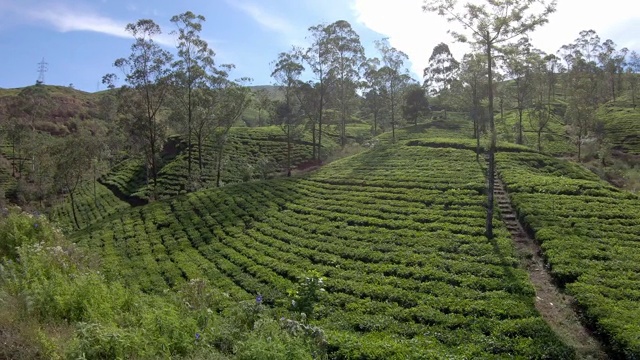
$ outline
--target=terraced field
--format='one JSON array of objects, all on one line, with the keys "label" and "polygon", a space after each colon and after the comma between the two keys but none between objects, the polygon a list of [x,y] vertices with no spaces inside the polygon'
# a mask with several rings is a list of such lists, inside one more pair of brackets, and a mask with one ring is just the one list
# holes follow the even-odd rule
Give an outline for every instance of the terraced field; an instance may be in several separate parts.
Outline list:
[{"label": "terraced field", "polygon": [[147,291],[159,292],[193,278],[205,277],[235,299],[250,299],[261,293],[265,303],[286,310],[287,293],[307,272],[316,271],[323,276],[325,290],[315,309],[313,323],[321,326],[328,333],[330,357],[339,359],[512,358],[572,358],[572,353],[547,326],[534,307],[534,293],[526,272],[520,269],[507,230],[498,224],[494,241],[488,241],[484,235],[485,176],[472,151],[442,147],[434,148],[417,144],[383,147],[332,163],[316,173],[299,178],[252,182],[198,192],[131,209],[76,234],[74,240],[102,254],[107,274]]},{"label": "terraced field", "polygon": [[57,222],[63,229],[81,229],[98,222],[106,218],[129,208],[129,204],[117,198],[111,191],[101,184],[90,181],[81,185],[75,192],[76,214],[78,221],[76,225],[73,217],[70,198],[68,197],[60,204],[54,207],[50,214],[51,219]]},{"label": "terraced field", "polygon": [[[277,127],[265,127],[261,128],[231,128],[225,149],[221,178],[223,184],[236,183],[272,175],[286,170],[286,143],[282,130]],[[146,172],[143,161],[135,159],[131,159],[123,162],[101,180],[106,185],[113,187],[124,195],[143,200],[147,199],[152,191],[146,183]],[[158,194],[160,198],[164,198],[186,193],[189,187],[187,173],[186,145],[182,143],[177,157],[165,160],[166,164],[160,171],[158,175]],[[200,180],[203,184],[215,184],[216,175],[215,166],[215,151],[213,142],[207,142],[203,147],[203,164],[205,169]],[[296,166],[312,159],[312,148],[310,139],[295,142],[292,147],[292,166]],[[194,161],[192,165],[194,173],[198,172],[197,149],[194,144],[194,150],[192,154]],[[324,146],[335,147],[335,143],[326,140]]]},{"label": "terraced field", "polygon": [[617,149],[634,154],[640,154],[640,108],[634,109],[626,99],[622,99],[617,102],[603,105],[599,110],[597,115],[600,120],[604,121],[606,134],[613,146]]},{"label": "terraced field", "polygon": [[540,243],[552,274],[568,293],[574,296],[588,323],[609,342],[613,350],[621,358],[640,359],[640,231],[640,199],[635,195],[617,189],[599,180],[596,175],[576,165],[537,154],[525,153],[501,153],[497,157],[499,175],[506,185],[520,218]]}]

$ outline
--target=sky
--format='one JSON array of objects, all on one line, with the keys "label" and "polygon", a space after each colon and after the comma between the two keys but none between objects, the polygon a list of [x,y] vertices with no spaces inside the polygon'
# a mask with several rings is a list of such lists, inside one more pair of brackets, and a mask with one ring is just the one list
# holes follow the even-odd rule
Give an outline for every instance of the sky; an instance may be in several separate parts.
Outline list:
[{"label": "sky", "polygon": [[[125,30],[126,24],[145,18],[151,18],[162,27],[164,33],[155,40],[168,50],[175,51],[176,37],[170,34],[176,27],[168,20],[174,15],[190,11],[206,17],[201,35],[216,52],[215,62],[219,64],[235,64],[232,78],[251,77],[253,85],[272,85],[270,64],[280,52],[287,51],[293,46],[307,46],[308,27],[340,20],[347,20],[359,35],[368,57],[378,56],[374,44],[375,40],[388,37],[390,44],[408,55],[407,67],[416,79],[420,79],[433,49],[440,41],[449,44],[455,57],[459,59],[471,49],[468,44],[454,43],[447,30],[463,30],[458,24],[448,22],[436,14],[422,12],[423,0],[152,0],[0,0],[0,88],[13,88],[33,85],[38,78],[38,64],[43,58],[47,64],[45,84],[69,86],[88,92],[104,90],[101,79],[104,74],[119,71],[112,66],[115,59],[128,56],[133,39]],[[610,0],[598,2],[591,0],[559,0],[557,11],[549,17],[549,23],[532,34],[532,45],[548,53],[554,53],[564,44],[572,43],[581,30],[594,29],[603,40],[611,39],[620,47],[640,51],[640,14],[636,0]]]}]

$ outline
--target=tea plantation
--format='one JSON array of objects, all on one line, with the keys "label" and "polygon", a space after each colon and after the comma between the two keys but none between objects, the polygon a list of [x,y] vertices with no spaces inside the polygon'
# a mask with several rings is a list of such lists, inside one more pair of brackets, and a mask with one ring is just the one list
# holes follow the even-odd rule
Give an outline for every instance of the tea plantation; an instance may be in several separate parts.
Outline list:
[{"label": "tea plantation", "polygon": [[309,316],[313,324],[322,327],[327,333],[330,357],[347,359],[436,358],[571,358],[573,353],[549,328],[534,308],[534,293],[526,272],[520,268],[507,230],[498,224],[496,239],[489,241],[484,235],[485,176],[472,151],[442,147],[399,145],[383,147],[332,163],[316,173],[300,178],[253,182],[198,192],[145,206],[133,208],[77,233],[73,239],[101,254],[107,276],[122,279],[130,286],[150,292],[162,292],[196,278],[206,278],[234,299],[249,299],[260,295],[265,303],[287,311],[287,292],[309,272],[320,274],[325,289]]},{"label": "tea plantation", "polygon": [[[268,177],[286,171],[287,143],[282,130],[278,127],[249,128],[238,127],[230,129],[224,151],[221,178],[221,184],[228,184]],[[139,159],[131,159],[121,162],[100,181],[123,195],[145,202],[153,191],[152,185],[147,185],[147,176],[143,161]],[[176,137],[177,147],[173,153],[165,154],[162,167],[158,174],[157,197],[164,198],[186,193],[193,185],[189,183],[188,172],[186,141]],[[198,149],[194,141],[192,148],[192,173],[198,176],[199,186],[215,186],[216,178],[216,149],[213,141],[206,141],[202,147],[202,157],[203,171],[199,170]],[[303,138],[294,141],[292,145],[291,162],[293,167],[311,160],[313,150],[309,139]],[[332,149],[337,145],[330,139],[324,139],[323,149]]]},{"label": "tea plantation", "polygon": [[507,186],[521,219],[540,242],[552,274],[559,284],[566,287],[566,291],[574,296],[590,325],[610,342],[614,350],[623,358],[635,359],[640,356],[640,267],[640,199],[635,195],[621,191],[601,181],[592,173],[574,164],[531,153],[504,153],[497,156],[497,162],[500,175]]}]

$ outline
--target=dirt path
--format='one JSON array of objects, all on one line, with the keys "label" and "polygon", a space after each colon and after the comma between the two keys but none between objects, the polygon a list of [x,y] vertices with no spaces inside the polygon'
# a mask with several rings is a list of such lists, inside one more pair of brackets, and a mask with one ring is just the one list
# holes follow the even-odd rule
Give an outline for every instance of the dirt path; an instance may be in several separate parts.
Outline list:
[{"label": "dirt path", "polygon": [[501,180],[495,175],[495,187],[494,196],[499,208],[502,219],[510,232],[523,268],[527,270],[531,281],[536,291],[536,307],[544,319],[561,339],[568,345],[575,349],[578,359],[609,359],[598,340],[581,323],[572,306],[573,300],[571,296],[561,293],[553,283],[551,277],[545,268],[539,245],[526,233],[517,218],[507,193]]}]

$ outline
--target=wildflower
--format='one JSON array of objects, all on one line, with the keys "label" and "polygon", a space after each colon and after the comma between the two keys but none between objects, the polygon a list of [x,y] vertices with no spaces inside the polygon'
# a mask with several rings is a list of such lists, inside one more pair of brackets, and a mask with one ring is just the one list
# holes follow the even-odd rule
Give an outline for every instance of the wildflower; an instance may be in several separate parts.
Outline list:
[{"label": "wildflower", "polygon": [[195,339],[198,340],[199,340],[201,336],[199,335],[201,334],[197,333],[195,335]]},{"label": "wildflower", "polygon": [[34,223],[34,227],[36,230],[39,226],[39,224],[38,223]]},{"label": "wildflower", "polygon": [[256,303],[258,304],[262,304],[263,298],[261,294],[257,294],[259,295],[256,298]]}]

